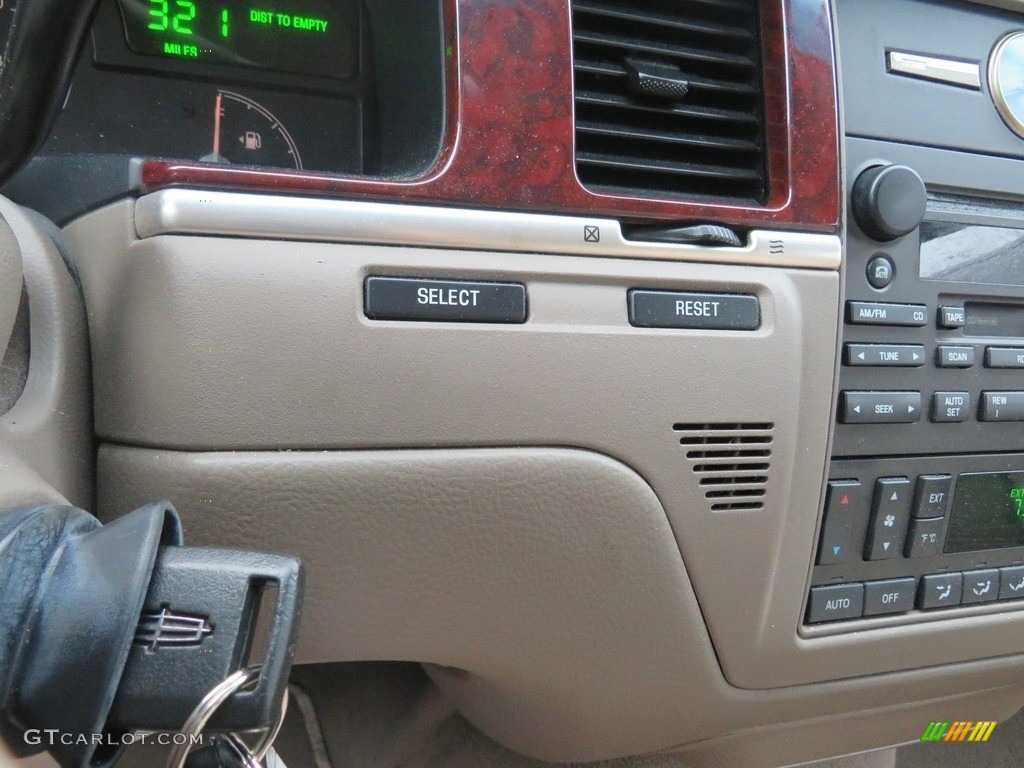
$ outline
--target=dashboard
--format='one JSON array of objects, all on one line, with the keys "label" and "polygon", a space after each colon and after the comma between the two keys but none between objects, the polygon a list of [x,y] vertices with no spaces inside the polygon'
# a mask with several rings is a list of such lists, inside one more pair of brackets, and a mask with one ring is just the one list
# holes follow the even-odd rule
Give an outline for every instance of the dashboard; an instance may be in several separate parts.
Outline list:
[{"label": "dashboard", "polygon": [[465,718],[499,744],[533,758],[566,762],[674,752],[695,765],[785,765],[910,743],[934,719],[1004,720],[1024,704],[1024,183],[1024,7],[1015,1],[894,0],[296,0],[285,5],[237,0],[99,0],[62,108],[39,151],[2,189],[15,209],[33,209],[54,222],[80,285],[90,344],[95,508],[108,519],[156,497],[173,500],[195,542],[299,553],[309,571],[309,601],[297,663],[416,662]]}]

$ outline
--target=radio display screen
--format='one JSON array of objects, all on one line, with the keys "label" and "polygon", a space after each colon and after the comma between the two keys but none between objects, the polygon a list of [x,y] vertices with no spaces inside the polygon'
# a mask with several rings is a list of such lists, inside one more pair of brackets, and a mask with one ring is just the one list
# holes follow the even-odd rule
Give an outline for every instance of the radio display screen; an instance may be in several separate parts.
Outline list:
[{"label": "radio display screen", "polygon": [[324,0],[295,0],[283,5],[254,0],[120,0],[128,46],[137,53],[213,63],[255,67],[273,71],[345,79],[356,75],[358,57],[358,12],[355,3]]},{"label": "radio display screen", "polygon": [[1024,286],[1024,229],[993,226],[984,226],[938,221],[924,221],[920,226],[920,275],[922,279],[971,283]]},{"label": "radio display screen", "polygon": [[957,481],[944,551],[948,553],[955,553],[1024,546],[1024,472],[1001,472],[997,473],[975,473],[961,474]]}]

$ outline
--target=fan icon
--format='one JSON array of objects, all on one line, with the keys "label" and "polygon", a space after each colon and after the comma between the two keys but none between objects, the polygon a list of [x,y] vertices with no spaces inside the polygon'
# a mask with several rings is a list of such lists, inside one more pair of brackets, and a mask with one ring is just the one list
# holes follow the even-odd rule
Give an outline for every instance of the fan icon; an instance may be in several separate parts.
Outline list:
[{"label": "fan icon", "polygon": [[890,514],[885,517],[883,522],[884,526],[889,527],[893,527],[895,523],[896,517],[892,514]]}]

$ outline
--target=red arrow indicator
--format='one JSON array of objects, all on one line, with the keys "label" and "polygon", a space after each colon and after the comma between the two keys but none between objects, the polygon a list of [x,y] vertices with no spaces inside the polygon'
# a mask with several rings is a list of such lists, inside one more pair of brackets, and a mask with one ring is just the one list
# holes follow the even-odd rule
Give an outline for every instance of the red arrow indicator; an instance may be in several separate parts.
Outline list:
[{"label": "red arrow indicator", "polygon": [[849,501],[848,495],[844,495],[841,500],[840,503],[842,505],[846,505],[850,502]]}]

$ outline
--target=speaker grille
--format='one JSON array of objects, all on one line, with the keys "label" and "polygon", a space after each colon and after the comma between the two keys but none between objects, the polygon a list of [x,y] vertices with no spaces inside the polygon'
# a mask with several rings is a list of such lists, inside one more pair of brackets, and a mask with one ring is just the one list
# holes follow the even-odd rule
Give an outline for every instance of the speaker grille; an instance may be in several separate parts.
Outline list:
[{"label": "speaker grille", "polygon": [[763,508],[768,483],[774,423],[676,423],[673,427],[704,492],[705,498],[709,500],[712,511],[756,510]]}]

